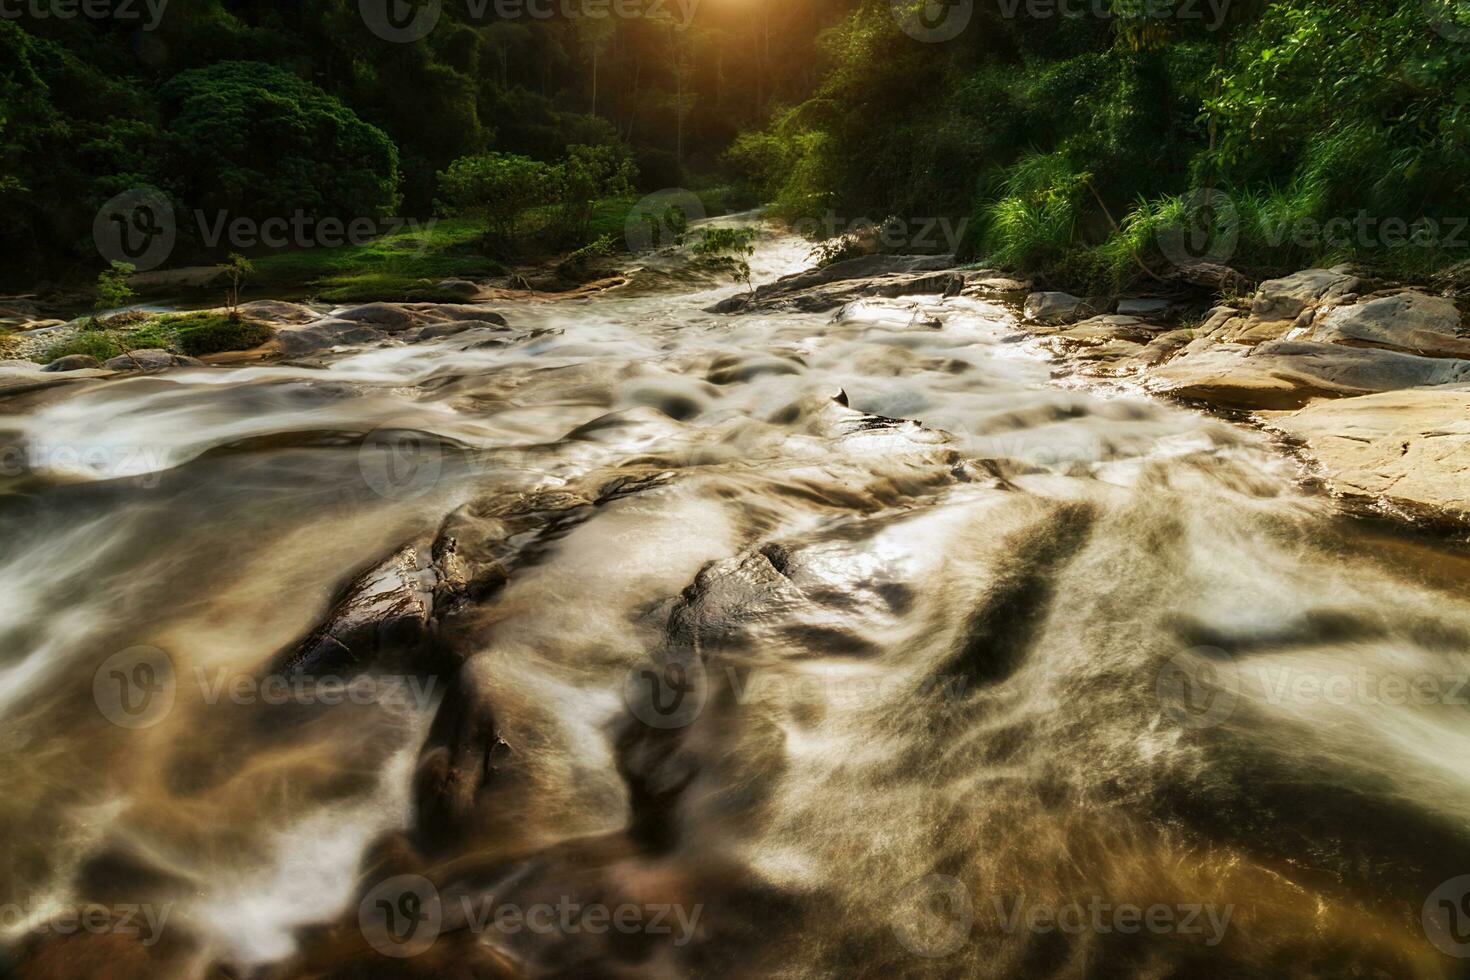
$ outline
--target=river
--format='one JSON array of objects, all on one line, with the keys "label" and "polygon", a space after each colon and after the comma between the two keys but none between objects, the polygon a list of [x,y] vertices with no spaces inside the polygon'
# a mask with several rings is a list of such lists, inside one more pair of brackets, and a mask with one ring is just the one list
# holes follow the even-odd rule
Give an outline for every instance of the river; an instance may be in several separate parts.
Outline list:
[{"label": "river", "polygon": [[[742,286],[702,284],[565,301],[494,303],[511,328],[337,353],[321,364],[195,369],[66,386],[1,403],[0,620],[0,925],[18,977],[909,977],[1458,976],[1470,939],[1470,592],[1470,563],[1461,551],[1348,517],[1303,479],[1302,463],[1258,431],[1118,387],[1082,383],[1023,334],[1010,308],[968,297],[867,300],[832,314],[718,316],[702,310]],[[758,281],[804,266],[805,244],[766,230],[754,261]]]}]

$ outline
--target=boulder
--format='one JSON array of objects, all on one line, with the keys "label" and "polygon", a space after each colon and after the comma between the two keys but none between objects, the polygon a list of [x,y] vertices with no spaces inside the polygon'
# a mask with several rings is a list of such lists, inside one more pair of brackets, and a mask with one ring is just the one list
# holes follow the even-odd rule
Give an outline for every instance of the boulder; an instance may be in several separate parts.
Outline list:
[{"label": "boulder", "polygon": [[393,333],[420,325],[421,319],[419,315],[405,305],[379,302],[353,307],[333,314],[332,319],[369,325],[380,330]]},{"label": "boulder", "polygon": [[1340,306],[1320,313],[1302,338],[1322,343],[1357,344],[1393,349],[1435,357],[1470,357],[1470,337],[1460,337],[1461,314],[1453,301],[1412,290],[1348,306]]},{"label": "boulder", "polygon": [[371,324],[335,318],[328,318],[305,325],[286,327],[277,331],[275,339],[281,353],[288,357],[294,357],[343,345],[367,343],[384,339],[386,334]]},{"label": "boulder", "polygon": [[1341,494],[1377,498],[1422,516],[1447,517],[1463,522],[1470,518],[1470,386],[1415,388],[1317,404],[1270,423],[1270,427],[1295,438],[1320,465],[1329,488]]},{"label": "boulder", "polygon": [[1084,317],[1089,311],[1083,299],[1064,292],[1036,292],[1027,296],[1024,305],[1024,314],[1026,319],[1034,322],[1051,325],[1076,322]]},{"label": "boulder", "polygon": [[1173,305],[1170,300],[1162,298],[1135,298],[1119,300],[1116,311],[1118,315],[1133,317],[1144,320],[1161,320],[1168,315]]},{"label": "boulder", "polygon": [[239,312],[248,319],[268,323],[304,324],[320,319],[323,314],[303,304],[274,300],[257,300],[240,305]]},{"label": "boulder", "polygon": [[1262,283],[1253,299],[1251,314],[1257,321],[1295,321],[1303,312],[1317,307],[1330,300],[1339,299],[1350,294],[1360,286],[1360,280],[1349,274],[1333,270],[1313,269],[1299,272],[1283,278]]},{"label": "boulder", "polygon": [[101,363],[96,357],[80,354],[72,354],[53,360],[40,370],[50,373],[65,372],[88,369],[96,369],[102,367]]},{"label": "boulder", "polygon": [[1301,342],[1276,341],[1250,348],[1222,345],[1201,351],[1188,351],[1152,373],[1152,387],[1156,392],[1180,398],[1197,399],[1225,408],[1276,410],[1300,408],[1317,398],[1348,397],[1420,386],[1470,382],[1470,360],[1429,358],[1390,351]]},{"label": "boulder", "polygon": [[202,367],[206,365],[200,360],[161,349],[143,349],[132,351],[109,360],[103,366],[109,370],[123,372],[152,372],[165,370],[176,367]]},{"label": "boulder", "polygon": [[481,294],[482,288],[476,283],[462,279],[452,278],[439,282],[435,288],[439,292],[471,299]]}]

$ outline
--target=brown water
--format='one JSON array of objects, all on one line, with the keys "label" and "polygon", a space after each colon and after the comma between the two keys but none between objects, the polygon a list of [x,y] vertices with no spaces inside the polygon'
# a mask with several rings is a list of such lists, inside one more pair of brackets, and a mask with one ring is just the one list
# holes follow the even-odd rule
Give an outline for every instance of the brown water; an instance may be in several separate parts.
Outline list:
[{"label": "brown water", "polygon": [[[8,468],[0,486],[0,740],[0,924],[18,977],[877,977],[1458,976],[1469,960],[1470,760],[1470,563],[1454,553],[1342,519],[1331,501],[1300,488],[1298,465],[1258,433],[1130,392],[1080,386],[1018,332],[1010,310],[970,299],[874,301],[828,316],[781,314],[726,318],[700,312],[731,288],[688,287],[640,295],[500,306],[512,329],[333,355],[326,366],[210,369],[68,387],[0,406]],[[306,638],[324,621],[402,605],[433,607],[430,629]],[[764,277],[801,267],[801,244],[768,234],[756,262]]]}]

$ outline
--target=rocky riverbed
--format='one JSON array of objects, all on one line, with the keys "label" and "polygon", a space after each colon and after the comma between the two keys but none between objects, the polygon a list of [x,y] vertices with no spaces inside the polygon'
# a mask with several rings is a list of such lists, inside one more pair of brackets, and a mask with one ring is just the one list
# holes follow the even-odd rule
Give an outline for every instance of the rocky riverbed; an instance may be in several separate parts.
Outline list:
[{"label": "rocky riverbed", "polygon": [[[1454,359],[1443,305],[1315,271],[1206,316],[1187,294],[1134,298],[1113,309],[937,259],[880,257],[807,270],[805,244],[765,228],[752,291],[668,272],[584,297],[342,307],[257,303],[249,312],[274,326],[265,347],[201,363],[0,372],[0,593],[0,742],[11,761],[0,778],[0,943],[15,976],[114,980],[599,977],[1404,976],[1451,980],[1465,950],[1445,913],[1470,896],[1470,803],[1462,677],[1470,667],[1470,560],[1449,540],[1343,514],[1269,425],[1305,452],[1347,438],[1335,484],[1388,506],[1449,512],[1457,499]],[[1413,351],[1361,345],[1401,335],[1379,300],[1416,312]],[[1405,448],[1387,468],[1371,455],[1395,439]]]}]

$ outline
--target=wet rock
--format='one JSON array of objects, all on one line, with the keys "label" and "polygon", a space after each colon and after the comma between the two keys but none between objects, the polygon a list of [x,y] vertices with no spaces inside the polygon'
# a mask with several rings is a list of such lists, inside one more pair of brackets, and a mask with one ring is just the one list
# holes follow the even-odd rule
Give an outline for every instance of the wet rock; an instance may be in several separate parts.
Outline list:
[{"label": "wet rock", "polygon": [[706,312],[733,313],[778,310],[802,312],[826,312],[862,296],[896,296],[910,294],[956,295],[964,286],[964,277],[950,270],[953,261],[951,257],[870,255],[784,277],[747,293],[737,294],[709,308]]},{"label": "wet rock", "polygon": [[1470,519],[1470,384],[1450,387],[1416,388],[1317,404],[1270,423],[1271,427],[1301,441],[1307,453],[1319,463],[1327,483],[1337,493],[1377,498],[1421,516],[1446,517],[1462,522]]},{"label": "wet rock", "polygon": [[205,367],[205,363],[197,359],[160,349],[143,349],[132,351],[109,360],[103,366],[109,370],[124,372],[155,372],[177,367]]},{"label": "wet rock", "polygon": [[302,326],[284,328],[278,331],[275,339],[281,353],[288,357],[296,357],[309,353],[325,350],[342,345],[367,343],[383,339],[387,334],[370,324],[338,319],[326,319]]},{"label": "wet rock", "polygon": [[1172,278],[1189,286],[1201,288],[1220,295],[1230,295],[1243,293],[1251,283],[1244,275],[1229,267],[1218,263],[1199,262],[1178,267],[1174,270]]},{"label": "wet rock", "polygon": [[463,572],[456,554],[456,539],[445,536],[432,545],[408,545],[352,581],[339,596],[321,626],[277,661],[282,673],[339,676],[390,660],[416,670],[429,666],[421,657],[432,642],[436,597],[458,589],[463,584]]},{"label": "wet rock", "polygon": [[306,324],[322,318],[322,313],[304,304],[275,300],[257,300],[240,305],[239,311],[244,318],[272,324]]},{"label": "wet rock", "polygon": [[1262,344],[1254,348],[1226,345],[1176,358],[1151,374],[1154,391],[1176,397],[1201,400],[1218,406],[1241,409],[1300,409],[1315,398],[1356,396],[1426,385],[1451,384],[1470,380],[1470,361],[1422,357],[1390,351],[1301,342],[1278,341]]},{"label": "wet rock", "polygon": [[421,321],[420,317],[405,305],[389,303],[369,303],[342,311],[333,315],[332,319],[370,325],[385,332],[394,333],[419,325]]},{"label": "wet rock", "polygon": [[502,326],[508,325],[505,317],[485,306],[473,304],[433,303],[404,304],[401,308],[415,316],[432,321],[483,321]]},{"label": "wet rock", "polygon": [[1024,302],[1024,316],[1028,321],[1049,325],[1073,323],[1085,317],[1090,311],[1083,299],[1064,292],[1037,292],[1029,295]]},{"label": "wet rock", "polygon": [[44,366],[41,370],[49,373],[66,372],[78,370],[99,368],[103,366],[96,357],[80,354],[73,354],[64,356],[52,361]]},{"label": "wet rock", "polygon": [[1348,306],[1340,306],[1319,314],[1301,339],[1327,343],[1368,345],[1437,357],[1470,357],[1470,337],[1460,335],[1462,319],[1456,304],[1447,298],[1430,296],[1413,290]]}]

